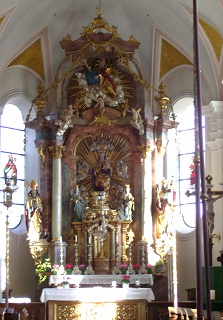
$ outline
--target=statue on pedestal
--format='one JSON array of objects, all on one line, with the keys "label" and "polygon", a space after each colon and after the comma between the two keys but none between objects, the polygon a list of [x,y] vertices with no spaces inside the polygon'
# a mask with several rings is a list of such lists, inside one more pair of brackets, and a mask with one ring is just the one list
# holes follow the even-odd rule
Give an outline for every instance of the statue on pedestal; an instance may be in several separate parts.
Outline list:
[{"label": "statue on pedestal", "polygon": [[134,208],[134,198],[130,192],[130,188],[129,185],[126,185],[126,188],[124,200],[124,214],[125,220],[132,220],[132,212]]},{"label": "statue on pedestal", "polygon": [[73,221],[81,221],[82,219],[82,212],[83,214],[82,206],[81,197],[80,193],[79,188],[77,185],[74,193],[73,193],[71,197],[71,201],[72,201],[74,205],[73,208]]},{"label": "statue on pedestal", "polygon": [[32,180],[29,185],[31,190],[29,191],[27,199],[25,206],[26,224],[28,235],[28,239],[31,243],[32,242],[38,241],[41,237],[42,233],[42,216],[43,208],[42,203],[39,192],[38,191],[38,185],[36,181]]}]

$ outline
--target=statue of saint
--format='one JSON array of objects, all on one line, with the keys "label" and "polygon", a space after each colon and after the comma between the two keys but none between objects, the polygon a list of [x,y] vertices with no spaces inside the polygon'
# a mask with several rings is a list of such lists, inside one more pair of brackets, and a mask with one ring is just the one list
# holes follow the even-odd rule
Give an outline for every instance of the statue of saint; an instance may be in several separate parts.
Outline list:
[{"label": "statue of saint", "polygon": [[157,185],[157,193],[155,207],[155,230],[156,230],[155,234],[155,238],[157,239],[161,238],[164,233],[168,233],[171,229],[172,217],[172,210],[170,205],[168,202],[168,193],[171,191],[169,190],[167,181],[164,177],[163,179],[159,185]]},{"label": "statue of saint", "polygon": [[98,164],[95,170],[94,169],[93,179],[94,191],[104,191],[107,193],[109,192],[110,188],[112,172],[112,169],[110,163],[110,159],[107,155],[106,157],[104,152],[101,152],[99,156],[98,163]]},{"label": "statue of saint", "polygon": [[125,220],[129,220],[132,221],[132,212],[134,208],[134,198],[130,192],[130,188],[129,185],[126,185],[126,190],[124,200],[124,214]]},{"label": "statue of saint", "polygon": [[74,205],[73,208],[73,221],[81,221],[82,219],[82,208],[81,197],[80,193],[79,188],[77,185],[74,193],[73,193],[71,197],[71,201],[72,201]]},{"label": "statue of saint", "polygon": [[38,185],[36,181],[32,180],[30,183],[30,189],[25,206],[26,224],[28,235],[28,239],[32,242],[38,241],[40,239],[42,232],[42,217],[41,219],[43,207],[39,192],[38,191]]},{"label": "statue of saint", "polygon": [[11,155],[7,156],[9,157],[8,161],[4,168],[4,173],[5,183],[6,185],[7,181],[10,181],[12,186],[16,186],[17,184],[17,168],[15,164],[16,158],[12,158],[14,157]]}]

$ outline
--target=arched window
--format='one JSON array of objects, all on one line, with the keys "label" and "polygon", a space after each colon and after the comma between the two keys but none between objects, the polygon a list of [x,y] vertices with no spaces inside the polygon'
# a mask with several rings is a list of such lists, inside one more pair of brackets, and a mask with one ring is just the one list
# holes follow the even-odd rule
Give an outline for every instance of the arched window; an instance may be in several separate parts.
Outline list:
[{"label": "arched window", "polygon": [[[7,176],[7,170],[10,166],[10,162],[13,162],[16,168],[17,172],[17,179],[12,181],[14,191],[13,196],[13,206],[8,209],[9,223],[10,221],[9,227],[12,229],[16,228],[19,224],[24,213],[24,190],[25,168],[25,127],[21,112],[17,106],[11,104],[7,104],[4,108],[1,117],[1,122],[0,131],[1,141],[0,145],[1,155],[1,164],[0,168],[1,172],[0,177],[1,189],[4,189],[5,184]],[[1,210],[3,213],[6,209],[3,205],[3,200],[1,200]]]},{"label": "arched window", "polygon": [[[196,215],[195,198],[193,194],[195,190],[195,182],[193,179],[193,162],[195,154],[195,143],[194,104],[192,98],[183,98],[175,105],[174,110],[177,114],[177,122],[179,123],[177,129],[177,137],[175,130],[170,131],[168,137],[169,141],[171,141],[168,159],[168,171],[174,173],[174,179],[176,182],[176,187],[178,196],[177,199],[177,205],[175,211],[175,222],[176,230],[181,233],[187,233],[192,232],[195,228],[195,219]],[[205,117],[202,118],[203,126],[203,139],[205,139]],[[175,154],[174,162],[172,157],[169,156]],[[190,196],[188,196],[187,189],[189,192]],[[175,151],[173,152],[174,147]],[[205,143],[203,143],[204,147]]]}]

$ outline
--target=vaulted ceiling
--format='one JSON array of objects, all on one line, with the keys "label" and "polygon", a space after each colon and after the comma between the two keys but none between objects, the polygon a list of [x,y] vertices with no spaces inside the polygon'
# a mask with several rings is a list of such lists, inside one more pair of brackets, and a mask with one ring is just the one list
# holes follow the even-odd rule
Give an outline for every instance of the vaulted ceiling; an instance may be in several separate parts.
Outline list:
[{"label": "vaulted ceiling", "polygon": [[[193,1],[187,0],[75,0],[0,0],[0,77],[8,70],[15,68],[22,69],[44,81],[48,87],[54,81],[58,67],[65,56],[59,42],[69,34],[72,40],[79,38],[84,26],[89,26],[96,15],[96,8],[100,6],[103,16],[110,26],[115,25],[118,29],[118,33],[122,39],[127,40],[132,36],[141,43],[135,57],[138,61],[145,74],[146,81],[157,87],[161,79],[165,79],[174,70],[182,66],[191,67],[193,63]],[[222,83],[223,76],[222,59],[223,37],[223,0],[198,0],[200,53],[200,62],[202,75],[210,89],[211,94],[210,99],[223,99]]]}]

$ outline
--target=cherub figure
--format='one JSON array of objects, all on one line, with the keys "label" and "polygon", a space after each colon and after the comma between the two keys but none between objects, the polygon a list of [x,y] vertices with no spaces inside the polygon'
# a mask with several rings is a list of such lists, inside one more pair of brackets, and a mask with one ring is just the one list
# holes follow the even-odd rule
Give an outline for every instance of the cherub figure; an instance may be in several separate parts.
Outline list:
[{"label": "cherub figure", "polygon": [[74,106],[70,105],[68,106],[68,110],[65,110],[64,117],[62,121],[60,120],[58,124],[60,125],[60,127],[57,132],[57,136],[58,134],[59,136],[64,134],[64,132],[68,129],[71,124],[71,120],[73,115],[73,107]]},{"label": "cherub figure", "polygon": [[103,115],[105,111],[105,99],[101,97],[99,97],[98,100],[97,104],[93,107],[98,107],[100,115],[103,116]]}]

